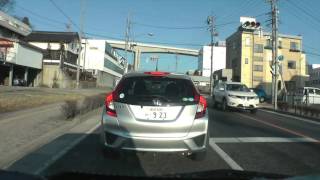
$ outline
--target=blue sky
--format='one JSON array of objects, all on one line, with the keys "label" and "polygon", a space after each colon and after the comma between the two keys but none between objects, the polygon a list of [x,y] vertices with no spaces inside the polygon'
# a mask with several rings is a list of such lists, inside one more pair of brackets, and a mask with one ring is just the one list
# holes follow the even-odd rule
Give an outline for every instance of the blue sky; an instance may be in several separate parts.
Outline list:
[{"label": "blue sky", "polygon": [[[158,28],[142,26],[141,24],[170,27],[199,27],[206,26],[206,19],[208,15],[212,14],[216,16],[217,31],[220,33],[216,40],[224,40],[235,31],[239,23],[239,16],[256,16],[257,20],[261,22],[265,30],[271,30],[267,27],[269,16],[264,13],[270,12],[270,4],[263,0],[119,0],[115,1],[103,0],[85,0],[84,31],[91,34],[122,39],[124,38],[125,24],[129,12],[133,23],[132,32],[136,41],[159,43],[168,43],[173,46],[196,49],[200,49],[201,46],[210,42],[210,38],[209,33],[206,28],[188,29],[176,29]],[[309,54],[314,53],[320,54],[319,50],[320,34],[320,0],[279,0],[280,33],[295,35],[299,34],[303,36],[303,48],[307,53],[307,59],[310,64],[319,63],[320,56]],[[35,30],[65,31],[68,19],[59,12],[49,0],[16,0],[16,6],[11,14],[22,16],[28,16]],[[78,26],[80,26],[80,0],[53,0],[72,20]],[[197,58],[185,56],[178,56],[179,61],[178,68],[178,72],[184,72],[188,70],[197,68]],[[159,64],[160,70],[174,71],[175,61],[175,55],[159,55],[160,59]],[[141,57],[141,70],[153,70],[155,67],[155,63],[145,61],[153,54],[143,54]],[[73,25],[71,30],[78,31],[78,29]],[[152,37],[142,34],[153,33]]]}]

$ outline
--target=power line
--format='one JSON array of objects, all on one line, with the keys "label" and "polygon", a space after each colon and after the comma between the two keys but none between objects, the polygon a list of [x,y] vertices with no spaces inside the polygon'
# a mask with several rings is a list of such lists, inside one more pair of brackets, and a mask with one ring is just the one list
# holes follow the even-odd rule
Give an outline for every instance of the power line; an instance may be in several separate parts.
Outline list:
[{"label": "power line", "polygon": [[142,26],[154,28],[163,29],[171,29],[173,30],[178,29],[182,30],[195,29],[204,29],[208,27],[206,26],[189,26],[181,27],[183,26],[178,27],[168,26],[162,26],[147,24],[137,22],[133,22],[132,24]]},{"label": "power line", "polygon": [[73,20],[59,7],[53,0],[49,0],[55,7],[58,11],[66,17],[80,32],[81,30],[77,24],[73,22]]},{"label": "power line", "polygon": [[289,11],[291,10],[286,11],[288,12],[294,16],[302,22],[309,25],[311,28],[318,32],[320,32],[320,29],[319,31],[318,27],[314,26],[316,25],[314,24],[309,21],[307,21],[300,16],[299,16],[294,12]]},{"label": "power line", "polygon": [[308,16],[315,21],[319,23],[320,23],[320,19],[319,19],[313,15],[311,14],[310,13],[299,6],[298,6],[294,3],[289,0],[286,1],[290,3],[288,4],[290,4],[295,7]]},{"label": "power line", "polygon": [[40,15],[32,11],[18,5],[16,5],[17,7],[29,13],[30,14],[31,14],[39,18],[46,19],[46,20],[57,24],[62,24],[64,25],[67,24],[61,21],[58,21],[54,19],[49,18],[45,16]]}]

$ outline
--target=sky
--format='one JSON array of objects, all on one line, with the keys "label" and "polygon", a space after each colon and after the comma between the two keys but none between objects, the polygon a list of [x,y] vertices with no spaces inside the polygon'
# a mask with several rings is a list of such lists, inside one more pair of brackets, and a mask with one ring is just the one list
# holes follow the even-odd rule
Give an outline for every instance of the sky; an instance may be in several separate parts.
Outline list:
[{"label": "sky", "polygon": [[[102,38],[124,39],[125,30],[127,17],[129,16],[132,23],[131,34],[135,41],[162,44],[166,43],[170,46],[194,49],[200,49],[202,45],[210,43],[210,34],[206,27],[206,20],[208,15],[215,15],[215,22],[218,34],[215,40],[224,40],[229,36],[234,33],[239,25],[239,20],[240,16],[247,16],[256,17],[263,27],[264,31],[270,31],[269,20],[270,4],[265,0],[83,0],[83,25],[83,30],[88,37]],[[320,53],[320,11],[318,11],[320,4],[320,0],[278,0],[279,14],[280,23],[279,26],[279,33],[294,35],[302,35],[303,39],[303,49],[306,51],[308,64],[314,64],[319,63]],[[35,30],[60,31],[67,31],[66,24],[71,23],[63,13],[69,17],[72,21],[71,29],[74,31],[79,31],[81,15],[81,0],[51,0],[55,2],[53,3],[49,0],[15,0],[15,7],[10,13],[21,17],[28,16]],[[198,58],[178,55],[178,72],[185,72],[188,70],[197,69]],[[172,72],[175,68],[176,56],[156,54],[159,56],[159,69]],[[155,62],[148,61],[149,57],[155,54],[142,54],[141,59],[141,70],[155,70]],[[63,12],[62,14],[57,8],[60,8]],[[150,32],[154,36],[147,36]],[[54,7],[55,3],[58,7]]]}]

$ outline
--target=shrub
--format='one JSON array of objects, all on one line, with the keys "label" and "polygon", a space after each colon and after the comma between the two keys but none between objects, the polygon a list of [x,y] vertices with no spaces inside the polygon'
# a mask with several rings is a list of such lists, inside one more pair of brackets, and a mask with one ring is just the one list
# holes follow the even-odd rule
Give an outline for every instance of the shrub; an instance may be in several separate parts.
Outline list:
[{"label": "shrub", "polygon": [[62,114],[63,114],[66,119],[72,118],[76,116],[78,113],[78,108],[77,101],[75,100],[66,100],[64,104],[61,107]]}]

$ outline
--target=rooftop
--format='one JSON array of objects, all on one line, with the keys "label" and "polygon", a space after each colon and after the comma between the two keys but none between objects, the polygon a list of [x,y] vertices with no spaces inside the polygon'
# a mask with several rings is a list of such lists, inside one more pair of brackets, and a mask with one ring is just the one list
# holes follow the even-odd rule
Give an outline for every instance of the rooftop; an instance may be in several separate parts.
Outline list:
[{"label": "rooftop", "polygon": [[24,40],[26,41],[41,42],[61,42],[59,41],[66,42],[71,42],[75,39],[79,39],[79,34],[76,32],[62,32],[44,31],[33,31],[30,35],[26,36]]}]

